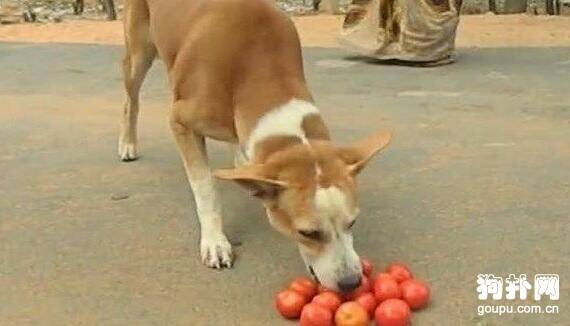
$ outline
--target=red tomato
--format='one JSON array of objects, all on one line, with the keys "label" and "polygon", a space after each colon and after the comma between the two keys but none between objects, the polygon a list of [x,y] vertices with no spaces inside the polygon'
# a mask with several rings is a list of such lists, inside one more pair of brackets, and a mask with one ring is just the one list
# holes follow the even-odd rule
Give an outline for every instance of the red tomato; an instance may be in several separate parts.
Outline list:
[{"label": "red tomato", "polygon": [[395,278],[398,283],[411,279],[413,277],[408,267],[403,264],[397,263],[392,263],[394,264],[389,265],[386,271],[388,273]]},{"label": "red tomato", "polygon": [[404,282],[400,284],[402,295],[403,300],[409,305],[411,309],[419,309],[424,307],[428,302],[430,295],[430,290],[428,286],[424,283],[415,279],[411,279]]},{"label": "red tomato", "polygon": [[354,301],[358,303],[363,306],[368,313],[371,318],[374,316],[374,313],[377,306],[377,302],[373,294],[371,293],[364,293],[357,297]]},{"label": "red tomato", "polygon": [[376,278],[374,285],[374,294],[379,304],[385,300],[401,298],[401,290],[398,285],[397,281],[389,275],[385,274],[379,274]]},{"label": "red tomato", "polygon": [[397,299],[388,299],[380,304],[377,308],[375,312],[375,319],[378,326],[405,326],[409,325],[410,317],[411,314],[410,309],[407,304],[403,300]]},{"label": "red tomato", "polygon": [[278,293],[275,301],[275,305],[279,313],[284,317],[290,319],[295,319],[300,317],[301,312],[307,301],[304,296],[290,289],[286,289]]},{"label": "red tomato", "polygon": [[335,326],[368,326],[369,322],[369,316],[366,310],[359,303],[355,302],[347,302],[342,304],[336,312],[335,317]]},{"label": "red tomato", "polygon": [[361,262],[363,273],[365,276],[370,277],[372,273],[373,267],[372,263],[367,259],[365,258],[361,258]]},{"label": "red tomato", "polygon": [[300,319],[300,326],[333,326],[333,313],[327,308],[318,304],[314,303],[309,303],[303,308]]},{"label": "red tomato", "polygon": [[349,301],[353,300],[361,294],[365,293],[370,292],[372,291],[372,287],[369,278],[365,276],[363,276],[361,280],[361,283],[359,287],[353,291],[345,294],[343,294],[343,298],[347,301]]},{"label": "red tomato", "polygon": [[301,294],[305,297],[307,301],[310,301],[317,293],[317,284],[313,281],[308,278],[304,277],[301,277],[296,279],[290,284],[289,289],[293,290]]},{"label": "red tomato", "polygon": [[386,273],[380,273],[376,274],[376,275],[374,279],[375,281],[380,278],[384,278],[395,279],[390,274]]},{"label": "red tomato", "polygon": [[320,293],[313,298],[312,302],[328,308],[333,312],[335,312],[342,303],[342,299],[341,298],[337,293],[329,291],[328,291]]}]

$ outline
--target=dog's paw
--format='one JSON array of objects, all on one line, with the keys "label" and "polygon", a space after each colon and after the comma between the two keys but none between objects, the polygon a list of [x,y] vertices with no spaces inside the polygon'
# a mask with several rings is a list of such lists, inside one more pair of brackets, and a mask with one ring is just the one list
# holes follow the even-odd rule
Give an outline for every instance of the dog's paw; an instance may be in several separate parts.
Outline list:
[{"label": "dog's paw", "polygon": [[118,152],[119,158],[123,161],[132,161],[138,159],[136,145],[135,143],[131,143],[124,141],[119,141]]},{"label": "dog's paw", "polygon": [[202,262],[207,266],[211,268],[219,269],[224,268],[231,268],[233,259],[232,254],[232,246],[223,234],[218,236],[203,236],[200,243],[201,254]]}]

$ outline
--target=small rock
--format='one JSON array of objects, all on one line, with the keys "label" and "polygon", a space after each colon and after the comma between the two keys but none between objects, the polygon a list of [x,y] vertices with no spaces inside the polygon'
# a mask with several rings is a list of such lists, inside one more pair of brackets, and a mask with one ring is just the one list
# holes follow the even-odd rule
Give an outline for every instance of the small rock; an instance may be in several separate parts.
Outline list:
[{"label": "small rock", "polygon": [[123,193],[124,194],[118,193],[120,194],[112,194],[111,196],[111,200],[116,201],[127,199],[129,198],[129,194]]},{"label": "small rock", "polygon": [[231,246],[238,247],[242,246],[242,242],[240,240],[234,239],[229,239],[229,242],[233,245]]}]

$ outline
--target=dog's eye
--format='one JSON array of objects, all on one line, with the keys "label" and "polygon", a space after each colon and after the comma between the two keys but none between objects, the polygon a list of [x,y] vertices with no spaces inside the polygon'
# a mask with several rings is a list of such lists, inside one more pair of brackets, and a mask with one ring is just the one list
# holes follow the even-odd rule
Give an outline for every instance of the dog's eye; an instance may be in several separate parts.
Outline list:
[{"label": "dog's eye", "polygon": [[309,238],[313,240],[318,240],[322,239],[322,232],[317,230],[299,230],[298,233],[303,236],[307,238]]},{"label": "dog's eye", "polygon": [[356,219],[352,221],[347,225],[347,229],[351,229],[354,225],[356,221]]}]

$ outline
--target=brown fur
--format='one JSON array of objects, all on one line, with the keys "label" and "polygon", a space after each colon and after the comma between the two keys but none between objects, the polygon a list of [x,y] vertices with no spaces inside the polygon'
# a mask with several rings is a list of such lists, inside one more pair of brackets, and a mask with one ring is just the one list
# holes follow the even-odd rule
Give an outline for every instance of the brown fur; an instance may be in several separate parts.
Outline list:
[{"label": "brown fur", "polygon": [[[269,111],[293,99],[311,102],[312,98],[305,81],[299,40],[293,23],[267,0],[127,0],[125,6],[125,36],[126,54],[123,64],[127,96],[119,145],[119,154],[123,160],[136,159],[136,123],[138,112],[138,94],[146,73],[157,54],[165,62],[173,97],[170,124],[193,191],[202,230],[201,248],[202,258],[206,265],[217,268],[231,266],[231,246],[222,231],[220,206],[213,187],[212,176],[207,157],[205,137],[241,144],[245,143],[260,117]],[[294,136],[274,136],[263,139],[255,144],[255,155],[247,166],[215,171],[214,175],[222,179],[233,180],[253,191],[255,195],[261,197],[275,228],[293,238],[315,256],[334,236],[331,232],[318,240],[310,240],[298,233],[299,229],[308,230],[322,226],[315,208],[315,196],[317,189],[336,187],[345,200],[349,215],[357,209],[356,189],[354,177],[373,155],[389,143],[389,134],[375,134],[352,147],[338,148],[331,144],[328,129],[319,114],[304,116],[301,127],[310,144]],[[353,258],[352,272],[361,267]],[[337,222],[343,228],[348,221]],[[338,215],[339,219],[355,217]]]}]

